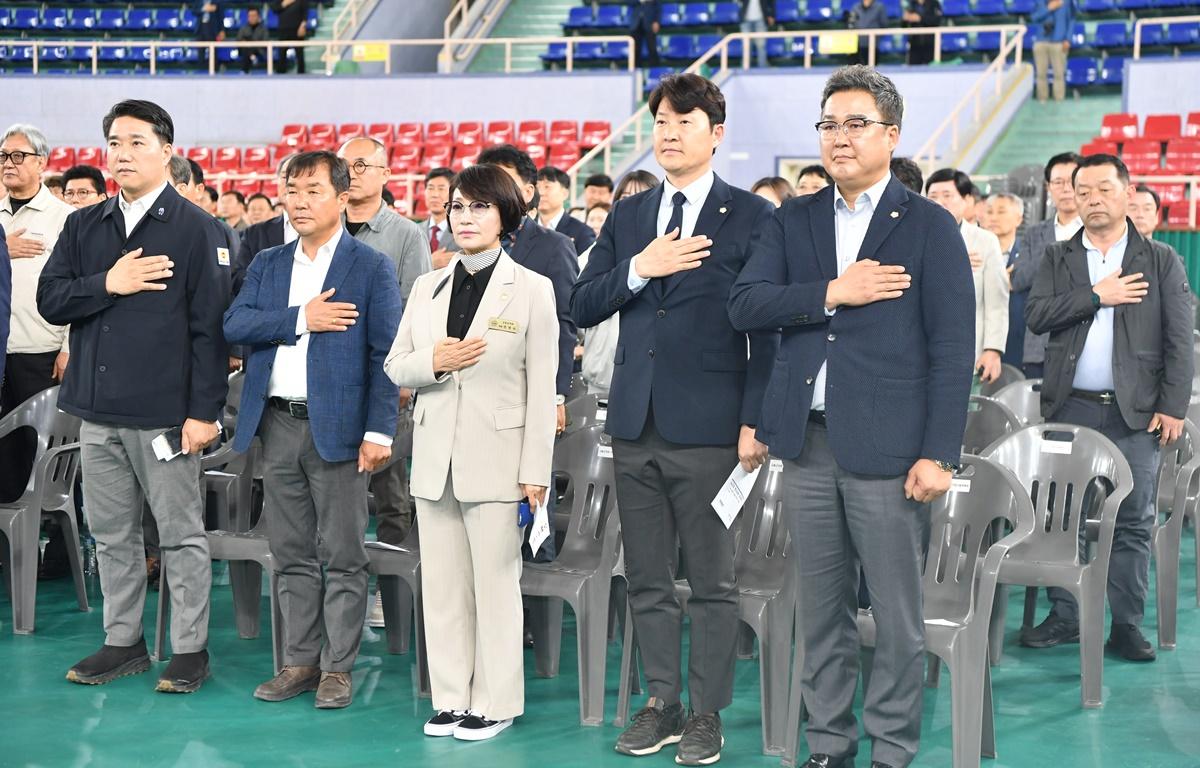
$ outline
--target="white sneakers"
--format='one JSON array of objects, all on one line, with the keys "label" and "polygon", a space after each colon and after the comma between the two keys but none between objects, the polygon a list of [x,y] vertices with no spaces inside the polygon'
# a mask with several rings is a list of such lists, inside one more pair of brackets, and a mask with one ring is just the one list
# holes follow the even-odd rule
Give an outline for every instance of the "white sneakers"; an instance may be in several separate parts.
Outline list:
[{"label": "white sneakers", "polygon": [[498,721],[489,720],[478,712],[451,711],[441,710],[424,725],[424,735],[437,737],[452,736],[457,739],[467,741],[484,741],[494,737],[512,725],[512,718]]}]

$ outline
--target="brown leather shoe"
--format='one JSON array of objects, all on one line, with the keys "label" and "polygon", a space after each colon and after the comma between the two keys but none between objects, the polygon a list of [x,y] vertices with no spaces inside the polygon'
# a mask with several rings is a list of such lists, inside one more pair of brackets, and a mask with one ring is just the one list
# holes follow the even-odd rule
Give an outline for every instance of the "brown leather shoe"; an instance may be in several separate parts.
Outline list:
[{"label": "brown leather shoe", "polygon": [[343,708],[349,706],[352,701],[352,680],[350,672],[322,672],[317,690],[315,702],[316,708],[325,709]]},{"label": "brown leather shoe", "polygon": [[305,692],[316,690],[321,676],[319,666],[285,666],[279,674],[270,680],[258,686],[253,693],[254,697],[261,700],[275,702],[287,700]]}]

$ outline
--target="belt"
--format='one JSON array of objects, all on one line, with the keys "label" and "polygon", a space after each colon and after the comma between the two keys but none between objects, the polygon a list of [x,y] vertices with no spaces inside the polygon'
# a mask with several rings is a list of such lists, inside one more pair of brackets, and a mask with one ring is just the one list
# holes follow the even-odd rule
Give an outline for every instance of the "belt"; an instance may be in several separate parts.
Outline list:
[{"label": "belt", "polygon": [[1074,389],[1070,392],[1072,397],[1078,398],[1106,405],[1116,404],[1116,394],[1112,391],[1103,391],[1099,392]]},{"label": "belt", "polygon": [[294,418],[308,420],[308,411],[307,402],[303,400],[290,400],[278,397],[272,397],[268,399],[268,404],[272,407],[288,414]]},{"label": "belt", "polygon": [[810,410],[808,417],[808,422],[819,425],[823,427],[827,427],[827,420],[825,411]]}]

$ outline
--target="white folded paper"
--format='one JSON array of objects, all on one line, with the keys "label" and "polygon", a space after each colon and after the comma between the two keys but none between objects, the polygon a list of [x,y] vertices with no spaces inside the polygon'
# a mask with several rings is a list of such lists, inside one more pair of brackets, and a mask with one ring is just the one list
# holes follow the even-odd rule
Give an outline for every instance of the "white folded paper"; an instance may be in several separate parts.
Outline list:
[{"label": "white folded paper", "polygon": [[[547,507],[544,499],[535,509],[529,537],[530,551],[536,555],[542,544],[551,534]],[[547,489],[546,494],[547,499],[550,489]]]},{"label": "white folded paper", "polygon": [[761,465],[752,472],[746,472],[739,462],[735,467],[717,495],[712,501],[711,505],[727,528],[731,527],[755,483],[758,474],[761,469]]}]

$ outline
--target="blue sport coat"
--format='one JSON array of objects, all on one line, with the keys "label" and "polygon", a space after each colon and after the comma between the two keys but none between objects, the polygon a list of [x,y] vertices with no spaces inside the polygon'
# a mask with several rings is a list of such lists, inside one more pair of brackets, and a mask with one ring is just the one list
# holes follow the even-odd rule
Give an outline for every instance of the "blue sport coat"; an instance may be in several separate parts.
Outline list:
[{"label": "blue sport coat", "polygon": [[729,445],[737,442],[741,425],[757,426],[764,389],[778,342],[777,327],[748,335],[734,328],[723,309],[735,278],[746,262],[751,235],[770,221],[771,204],[716,177],[693,231],[712,240],[711,254],[699,268],[664,278],[654,278],[636,295],[628,287],[629,262],[655,238],[664,185],[618,201],[607,220],[571,296],[571,312],[580,327],[591,327],[619,312],[620,327],[605,430],[616,438],[632,440],[641,436],[651,404],[657,433],[670,442],[689,445]]},{"label": "blue sport coat", "polygon": [[828,361],[825,394],[830,447],[839,465],[848,471],[881,476],[905,474],[919,457],[958,463],[972,378],[975,308],[973,282],[965,244],[954,219],[939,206],[915,194],[893,177],[876,208],[857,258],[904,266],[913,281],[902,297],[856,307],[842,306],[830,318],[823,307],[829,282],[838,276],[833,187],[785,202],[752,243],[750,258],[730,293],[729,314],[734,327],[744,330],[782,328],[780,347],[765,394],[757,436],[777,457],[795,459],[803,449],[815,380],[823,362]]},{"label": "blue sport coat", "polygon": [[[394,435],[397,421],[399,390],[386,376],[383,366],[401,320],[402,300],[395,268],[388,257],[343,232],[322,290],[337,289],[330,301],[355,303],[359,315],[355,324],[345,331],[314,333],[308,347],[307,386],[309,422],[317,451],[324,460],[331,462],[355,460],[366,431]],[[299,306],[288,306],[294,255],[300,241],[260,251],[248,268],[240,293],[224,317],[224,332],[230,342],[250,348],[234,449],[245,452],[259,428],[277,347],[295,344]]]}]

